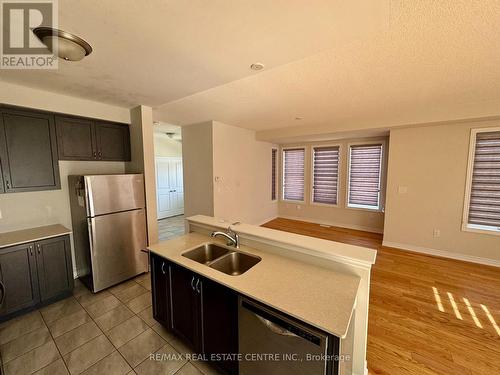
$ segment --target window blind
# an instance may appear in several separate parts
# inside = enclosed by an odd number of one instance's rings
[[[313,202],[327,204],[337,204],[337,198],[339,155],[339,146],[332,146],[330,147],[313,147]]]
[[[276,181],[276,177],[277,157],[277,151],[276,149],[272,149],[272,170],[271,177],[272,175],[271,182],[271,198],[273,201],[276,200],[276,186],[277,186]]]
[[[468,224],[490,227],[496,229],[500,229],[500,131],[495,132],[481,132],[476,135],[475,150],[469,207]]]
[[[382,144],[371,144],[369,145],[356,145],[350,146],[349,190],[348,199],[348,207],[354,207],[376,209],[380,208],[380,188],[381,172],[382,150]]]
[[[286,200],[304,201],[304,163],[305,149],[301,148],[302,149],[287,149],[283,150],[283,198]]]

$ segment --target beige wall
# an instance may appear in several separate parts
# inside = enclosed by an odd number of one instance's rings
[[[276,145],[266,142],[256,141],[254,131],[243,129],[214,121],[213,126],[214,170],[214,216],[233,222],[238,221],[258,225],[263,223],[277,216],[277,203],[271,200],[271,148]]]
[[[182,157],[182,144],[180,141],[169,138],[166,134],[155,132],[154,135],[154,142],[155,156],[164,157]]]
[[[204,123],[191,125],[182,127],[183,151],[183,169],[184,191],[184,211],[186,217],[198,214],[210,216],[214,216],[214,206],[213,193],[214,189],[213,178],[213,151],[212,128],[212,121]]]
[[[390,134],[390,147],[388,169],[388,179],[384,239],[385,244],[407,249],[425,251],[447,256],[479,261],[476,257],[494,260],[500,266],[500,236],[461,231],[470,136],[470,129],[494,126],[500,126],[500,121],[473,122],[392,130]],[[434,228],[440,230],[440,237],[433,237]]]
[[[52,224],[61,224],[71,229],[72,225],[71,220],[68,185],[67,175],[93,173],[123,173],[125,168],[124,162],[96,162],[74,161],[59,161],[61,184],[61,189],[47,191],[0,194],[0,208],[2,215],[0,222],[0,232],[4,232]]]
[[[54,93],[47,91],[30,88],[0,81],[0,103],[15,105],[44,110],[76,115],[121,122],[130,123],[130,110],[127,108],[110,105],[95,101],[69,96]]]
[[[141,105],[130,109],[131,119],[130,131],[131,145],[131,161],[126,163],[126,173],[143,173],[145,184],[146,214],[147,218],[148,242],[150,245],[158,242],[157,206],[156,193],[156,177],[155,168],[153,127],[152,108]]]
[[[61,190],[55,190],[35,192],[0,194],[0,232],[9,231],[56,223],[60,223],[71,229],[69,198],[67,188],[67,175],[72,174],[95,173],[124,173],[125,163],[121,162],[85,162],[59,161],[60,168]],[[130,109],[103,104],[92,101],[29,88],[22,86],[2,82],[0,86],[0,103],[15,105],[38,109],[105,119],[115,121],[130,122]]]
[[[214,121],[198,124],[182,127],[185,215],[203,214],[210,216],[215,216],[228,221],[239,221],[252,224],[259,224],[277,216],[277,204],[271,201],[271,149],[273,145],[269,143],[256,141],[255,132]]]
[[[373,138],[340,140],[325,142],[306,143],[283,145],[285,147],[305,146],[306,150],[305,159],[305,203],[299,203],[283,201],[280,198],[278,212],[280,217],[286,217],[301,220],[349,228],[381,233],[383,232],[384,224],[384,213],[380,211],[376,211],[348,208],[346,206],[348,158],[348,145],[352,143],[382,141],[387,146],[387,137]],[[329,206],[313,204],[311,199],[312,149],[312,145],[340,145],[339,187],[338,206]],[[387,156],[387,147],[384,147],[384,155]],[[381,180],[384,181],[386,167]],[[384,168],[386,165],[386,156],[384,162]],[[280,164],[282,158],[280,154]]]

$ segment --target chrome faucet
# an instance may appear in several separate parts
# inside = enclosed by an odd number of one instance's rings
[[[229,246],[233,246],[238,249],[239,247],[239,235],[231,229],[231,226],[229,226],[226,232],[216,231],[215,231],[211,233],[211,237],[221,236],[226,238],[227,240],[227,245]]]

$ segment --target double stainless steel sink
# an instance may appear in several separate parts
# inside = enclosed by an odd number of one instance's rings
[[[190,259],[232,276],[237,276],[242,274],[261,261],[260,257],[237,251],[211,243],[207,243],[181,255]]]

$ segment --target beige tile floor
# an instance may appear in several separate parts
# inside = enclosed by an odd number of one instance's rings
[[[173,217],[162,219],[158,221],[158,225],[159,237],[160,241],[168,240],[179,236],[184,234],[185,226],[184,219],[185,219],[184,215],[179,215]]]
[[[180,341],[165,330],[152,316],[150,274],[145,274],[96,294],[90,293],[87,288],[77,281],[73,296],[53,304],[0,324],[0,353],[2,361],[2,374],[10,375],[37,374],[57,375],[62,374],[102,374],[109,375],[132,374],[153,374],[204,375],[219,374],[216,370],[202,362],[190,362],[181,357],[168,360],[150,360],[150,354],[177,354],[190,353],[189,349]]]

